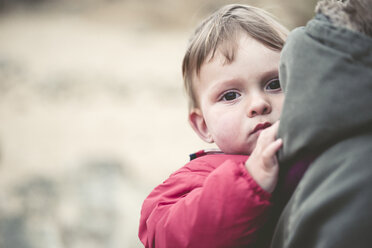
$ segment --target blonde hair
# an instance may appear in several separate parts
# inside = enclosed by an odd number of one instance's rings
[[[194,91],[193,82],[194,75],[198,76],[202,65],[209,56],[211,60],[214,56],[218,47],[226,59],[226,63],[231,63],[234,59],[234,55],[237,45],[237,40],[242,31],[267,47],[276,51],[281,51],[286,37],[288,33],[287,29],[275,20],[273,16],[264,10],[251,6],[235,4],[231,4],[223,7],[218,10],[202,22],[196,29],[189,41],[188,47],[183,59],[182,70],[184,85],[189,101],[189,110],[198,107],[198,102]]]

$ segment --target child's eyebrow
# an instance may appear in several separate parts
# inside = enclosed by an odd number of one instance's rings
[[[212,86],[211,87],[212,92],[217,92],[222,90],[226,88],[239,88],[239,87],[243,82],[243,80],[239,78],[226,78],[228,79],[223,79],[213,82]],[[264,83],[273,78],[278,77],[279,73],[278,67],[273,69],[270,69],[261,73],[260,74],[257,79],[259,80],[257,81]]]
[[[262,81],[266,81],[270,79],[274,79],[272,78],[277,77],[279,76],[279,72],[278,68],[277,68],[270,70],[266,71],[261,74],[260,79]]]
[[[241,87],[241,80],[236,78],[230,78],[232,79],[221,80],[214,82],[212,86],[210,88],[211,97],[215,97],[220,94],[224,91],[228,89],[233,89],[233,88],[237,89]]]
[[[212,87],[212,90],[217,90],[223,88],[235,87],[242,83],[242,80],[238,78],[229,78],[231,79],[221,80],[220,80],[214,83]]]

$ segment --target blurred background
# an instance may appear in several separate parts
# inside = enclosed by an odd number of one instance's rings
[[[0,248],[133,248],[142,247],[137,237],[138,224],[142,202],[152,189],[188,161],[188,154],[209,146],[201,142],[187,124],[187,101],[182,89],[181,62],[188,38],[195,26],[205,17],[222,5],[238,1],[210,0],[0,0]],[[290,29],[303,24],[312,17],[316,0],[299,1],[291,0],[253,0],[237,2],[262,7],[275,15]]]

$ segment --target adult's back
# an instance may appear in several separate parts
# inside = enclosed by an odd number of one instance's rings
[[[339,3],[333,10],[331,1],[324,1],[319,4],[318,15],[305,26],[292,31],[282,52],[280,72],[280,79],[286,95],[279,132],[284,141],[284,145],[279,157],[282,174],[279,191],[285,189],[285,181],[288,174],[295,173],[293,165],[309,158],[313,161],[302,178],[280,216],[271,244],[272,248],[282,247],[301,248],[312,247],[340,248],[347,247],[371,247],[372,243],[372,212],[370,208],[372,204],[372,42],[370,30],[372,30],[372,0],[353,0]],[[343,14],[346,19],[341,19]]]

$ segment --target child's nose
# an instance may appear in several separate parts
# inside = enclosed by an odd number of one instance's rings
[[[248,107],[248,116],[250,117],[254,117],[258,115],[262,115],[269,114],[271,111],[272,110],[271,105],[265,98],[259,95],[252,98],[251,103]]]

